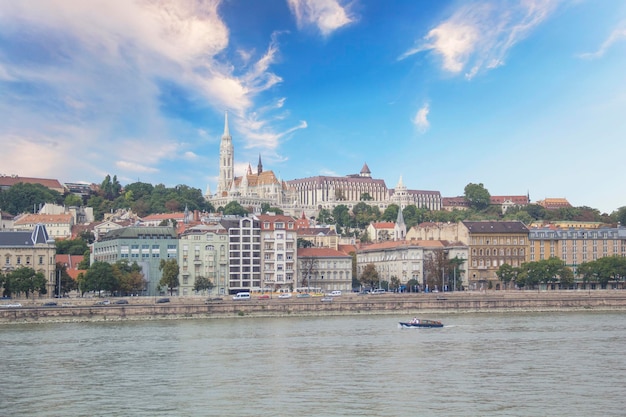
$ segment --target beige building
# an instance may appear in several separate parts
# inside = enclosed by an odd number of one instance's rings
[[[518,221],[481,221],[477,222],[465,221],[458,226],[467,229],[468,238],[467,243],[469,247],[468,282],[470,289],[484,290],[489,289],[501,289],[501,283],[495,273],[501,265],[508,264],[514,267],[518,267],[529,260],[529,230],[524,224]]]
[[[179,263],[180,273],[179,278],[180,284],[179,295],[190,295],[195,293],[194,289],[197,277],[201,276],[209,279],[213,285],[212,293],[223,295],[228,294],[228,264],[229,258],[228,254],[229,248],[228,233],[225,227],[218,223],[197,225],[189,228],[182,233],[179,238]]]
[[[325,248],[298,248],[298,281],[295,289],[313,288],[325,293],[337,290],[347,292],[351,291],[352,285],[352,257],[342,252],[333,249]]]
[[[456,241],[461,242],[465,244],[469,244],[469,233],[467,228],[461,223],[424,222],[411,228],[407,233],[407,240],[443,240],[455,242]]]
[[[70,239],[72,234],[72,228],[74,224],[74,218],[72,214],[68,213],[62,214],[27,214],[15,220],[14,227],[17,230],[32,230],[39,224],[44,224],[50,237],[54,239]]]
[[[327,226],[325,227],[314,227],[298,228],[297,231],[298,238],[306,240],[312,243],[313,247],[324,248],[328,248],[337,250],[340,238],[333,227]]]
[[[426,283],[424,266],[427,259],[436,253],[443,251],[448,259],[457,257],[461,259],[468,259],[468,247],[459,243],[450,245],[447,241],[437,240],[408,240],[406,241],[391,241],[376,243],[359,248],[357,252],[357,275],[360,276],[367,265],[372,263],[375,267],[381,281],[391,282],[392,277],[398,278],[401,285],[405,285],[411,280],[415,280],[423,288]],[[467,277],[467,261],[460,266],[461,279]],[[462,285],[468,285],[465,281]]]
[[[10,272],[21,267],[29,267],[43,274],[47,281],[47,293],[50,297],[54,294],[56,282],[55,281],[56,263],[55,261],[56,249],[55,243],[48,234],[45,225],[39,224],[30,230],[12,231],[0,231],[0,249],[1,269],[3,273]]]

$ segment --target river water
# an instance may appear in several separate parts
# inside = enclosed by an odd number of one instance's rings
[[[4,325],[0,329],[0,415],[5,416],[580,416],[623,416],[626,375],[626,313],[569,312],[565,313],[525,313],[432,315],[421,317],[442,320],[446,326],[440,329],[398,329],[397,322],[411,317],[389,315],[294,318],[247,318]]]

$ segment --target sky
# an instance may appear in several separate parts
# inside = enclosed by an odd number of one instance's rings
[[[0,0],[0,174],[100,183],[106,175],[116,175],[122,185],[139,181],[171,187],[181,184],[215,192],[219,170],[219,147],[226,110],[235,149],[236,176],[262,159],[264,170],[272,170],[282,181],[321,175],[341,176],[358,173],[366,162],[374,176],[393,189],[401,177],[408,189],[440,191],[443,197],[462,196],[467,183],[481,183],[493,195],[529,195],[533,202],[546,198],[567,198],[573,206],[588,206],[609,213],[626,204],[623,164],[626,153],[626,1],[547,0],[509,1],[252,0]]]

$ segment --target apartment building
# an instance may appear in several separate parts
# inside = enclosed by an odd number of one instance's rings
[[[462,221],[462,226],[467,230],[461,233],[464,237],[467,232],[469,252],[468,283],[471,289],[500,289],[501,285],[496,273],[500,265],[507,264],[517,268],[529,260],[529,230],[522,222],[516,221]]]
[[[220,224],[225,227],[228,232],[229,252],[228,289],[230,293],[236,293],[242,291],[250,291],[262,288],[261,264],[261,227],[259,219],[254,217],[225,216],[220,220]]]
[[[225,227],[218,223],[196,225],[185,230],[179,237],[179,254],[180,284],[179,295],[193,295],[197,277],[203,277],[208,278],[214,286],[211,292],[220,295],[228,294],[229,283],[228,264],[228,254],[229,248],[228,233]]]
[[[261,255],[262,282],[261,287],[268,290],[292,289],[295,287],[295,283],[297,264],[297,231],[295,226],[296,220],[288,216],[271,213],[258,215],[261,229],[261,240],[262,244]]]
[[[338,290],[347,292],[352,290],[352,258],[351,256],[337,250],[328,248],[298,248],[298,280],[296,288],[312,288],[316,291],[327,293]]]

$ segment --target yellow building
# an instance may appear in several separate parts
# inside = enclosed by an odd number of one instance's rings
[[[529,236],[529,261],[538,261],[555,257],[560,259],[576,273],[577,267],[582,263],[596,260],[603,257],[614,256],[626,256],[626,228],[622,227],[612,228],[595,228],[574,227],[563,229],[550,225],[530,229]],[[581,288],[585,284],[577,283],[577,287]]]

